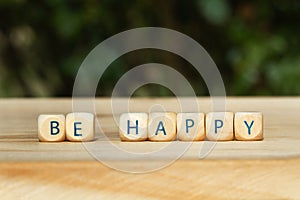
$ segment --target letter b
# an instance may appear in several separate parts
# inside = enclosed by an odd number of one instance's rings
[[[55,135],[59,134],[60,130],[59,127],[59,123],[56,121],[50,121],[50,133],[51,135]]]

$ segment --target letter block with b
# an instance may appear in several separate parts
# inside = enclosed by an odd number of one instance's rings
[[[146,140],[148,135],[147,135],[148,115],[147,113],[124,113],[120,116],[119,125],[119,135],[121,140],[124,141],[142,141]]]
[[[39,141],[55,142],[64,141],[65,139],[65,116],[63,115],[40,115],[38,118],[38,135]]]
[[[242,140],[246,141],[251,140],[262,140],[263,138],[263,117],[262,112],[237,112],[235,115],[235,120],[234,118],[235,126],[234,124],[235,130],[235,136],[236,140]]]

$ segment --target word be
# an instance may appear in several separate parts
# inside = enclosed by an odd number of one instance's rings
[[[89,141],[94,139],[94,115],[90,113],[70,113],[65,116],[63,115],[40,115],[38,119],[38,137],[40,141],[55,142],[64,141],[65,139],[71,141]]]
[[[261,112],[238,112],[234,114],[233,112],[212,112],[207,114],[205,118],[205,113],[179,113],[167,112],[165,113],[150,113],[149,115],[146,113],[124,113],[120,116],[119,131],[119,136],[122,141],[143,141],[147,140],[154,141],[170,141],[175,140],[177,135],[178,140],[185,141],[200,141],[206,139],[214,141],[219,141],[242,140],[246,141],[253,140],[263,140],[263,117]]]

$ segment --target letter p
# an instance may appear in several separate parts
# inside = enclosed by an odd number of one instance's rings
[[[218,130],[218,129],[223,127],[223,121],[221,120],[215,120],[215,134],[217,134]]]

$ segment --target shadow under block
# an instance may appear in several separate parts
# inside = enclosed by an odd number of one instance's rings
[[[119,126],[119,135],[121,140],[124,141],[142,141],[147,140],[148,136],[147,132],[148,124],[148,114],[146,113],[124,113],[120,115]]]
[[[232,112],[211,112],[206,115],[206,136],[208,140],[217,141],[229,141],[234,139],[234,132],[233,128],[234,113]]]
[[[94,139],[94,115],[90,113],[68,113],[66,117],[66,139],[70,141],[90,141]]]
[[[161,113],[163,112],[158,112],[156,113],[151,113],[149,114],[148,133],[148,139],[151,141],[172,141],[176,139],[176,117],[177,119],[176,113],[170,112]]]
[[[263,117],[262,112],[237,112],[236,114],[235,112],[234,122],[235,136],[236,140],[250,141],[253,140],[262,140],[263,138]]]
[[[178,113],[177,116],[177,134],[178,140],[185,141],[199,141],[204,140],[206,135],[205,132],[205,114],[203,113]]]
[[[65,139],[65,116],[63,115],[39,115],[38,120],[38,135],[39,141],[55,142],[64,141]]]

